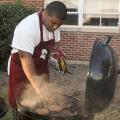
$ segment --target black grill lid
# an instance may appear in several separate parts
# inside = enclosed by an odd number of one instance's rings
[[[90,63],[88,73],[86,87],[86,96],[85,105],[86,111],[90,113],[94,113],[99,112],[106,108],[109,104],[113,97],[115,88],[117,73],[117,65],[116,56],[113,50],[108,44],[110,41],[111,37],[108,36],[104,39],[100,40],[100,39],[95,41],[94,45],[92,50]]]

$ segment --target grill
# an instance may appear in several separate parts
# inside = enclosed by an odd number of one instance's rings
[[[42,103],[38,103],[35,105],[36,106],[31,108],[23,106],[20,101],[22,100],[18,99],[20,100],[17,100],[18,109],[21,120],[40,120],[38,119],[47,120],[69,120],[67,119],[72,120],[86,120],[90,119],[89,120],[93,118],[94,116],[94,114],[90,114],[86,113],[84,107],[85,109],[84,98],[85,98],[84,91],[82,91],[76,90],[73,94],[72,96],[64,96],[64,101],[66,102],[62,103],[58,102],[57,105],[62,106],[63,109],[59,112],[55,112],[54,110],[54,112],[49,110],[49,113],[46,115],[42,115],[35,112],[37,108],[38,110],[41,106],[43,107],[45,107],[40,104]]]

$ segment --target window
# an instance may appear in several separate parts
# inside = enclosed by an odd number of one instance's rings
[[[66,3],[68,13],[68,17],[66,19],[64,24],[69,25],[78,25],[78,19],[79,21],[78,17],[79,13],[78,12],[78,3],[77,5],[78,1],[79,0],[64,0],[65,5]]]
[[[93,26],[118,26],[119,16],[119,0],[84,0],[83,18],[83,25],[86,26],[86,25]]]
[[[120,0],[58,0],[62,2],[67,6],[68,12],[68,16],[64,23],[64,25],[70,26],[74,26],[81,27],[88,26],[93,27],[91,26],[104,27],[114,27],[118,26],[118,24],[120,16]],[[55,1],[53,0],[45,0],[45,5],[52,1]]]

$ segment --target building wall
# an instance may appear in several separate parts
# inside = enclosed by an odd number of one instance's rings
[[[21,0],[24,5],[29,6],[30,5],[36,7],[39,11],[39,9],[43,9],[44,7],[44,1],[42,0]]]
[[[118,58],[118,62],[120,63],[120,34],[118,33],[113,33],[97,32],[80,32],[80,30],[76,31],[66,31],[62,30],[61,34],[62,38],[61,42],[62,48],[65,52],[68,59],[71,60],[88,61],[90,60],[91,50],[92,52],[92,47],[96,38],[101,37],[103,37],[105,35],[113,35],[113,37],[110,43],[110,44],[113,48],[116,53]],[[34,6],[38,9],[43,9],[44,3],[44,1],[42,0],[21,0],[24,5],[27,6],[31,5]],[[14,3],[16,1],[14,0],[0,0],[0,3],[6,2],[10,2]]]
[[[113,34],[107,33],[103,33],[95,32],[97,33],[93,32],[94,33],[90,32],[89,33],[85,32],[72,32],[74,31],[65,32],[63,31],[61,35],[62,35],[62,39],[61,43],[66,54],[67,54],[68,58],[76,60],[87,61],[91,60],[90,59],[90,57],[93,45],[95,40],[98,38],[104,37],[106,35],[112,35],[113,37],[110,43],[110,44],[116,53],[120,64],[120,34],[116,34],[112,33]]]
[[[21,0],[22,4],[26,6],[32,6],[37,8],[38,9],[43,9],[44,3],[44,1],[42,0]],[[14,3],[18,0],[0,0],[0,3]]]
[[[8,2],[14,3],[16,1],[14,0],[0,0],[0,3],[10,3]]]

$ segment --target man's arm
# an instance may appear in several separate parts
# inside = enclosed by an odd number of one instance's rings
[[[21,51],[19,49],[19,54],[22,66],[23,69],[25,74],[35,90],[36,90],[37,93],[40,94],[40,88],[44,86],[46,83],[47,85],[48,80],[48,76],[46,74],[38,75],[36,70],[34,62],[32,56],[33,55],[27,52]]]

